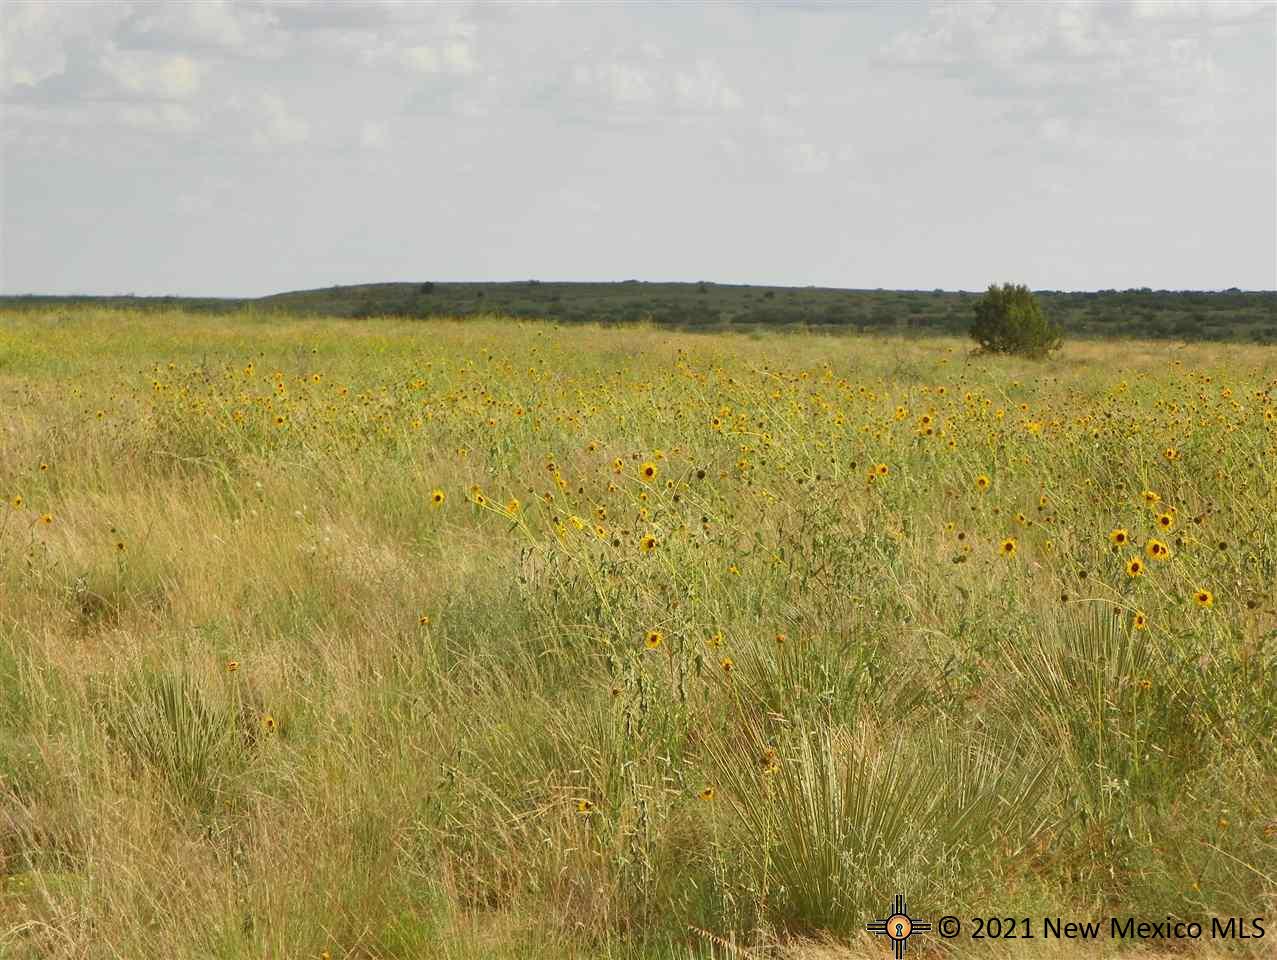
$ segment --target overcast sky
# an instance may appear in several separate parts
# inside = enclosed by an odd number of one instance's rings
[[[3,3],[1,291],[251,296],[335,284],[400,280],[674,280],[867,288],[982,289],[992,282],[1021,281],[1036,289],[1277,289],[1277,4],[1223,0],[1121,3],[591,3]]]

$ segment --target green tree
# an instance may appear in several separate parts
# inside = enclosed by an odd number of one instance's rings
[[[1060,346],[1062,335],[1059,327],[1045,317],[1033,293],[1024,285],[1005,284],[1000,287],[992,284],[986,293],[973,307],[974,317],[969,333],[986,352],[1007,353],[1034,358],[1043,358]]]

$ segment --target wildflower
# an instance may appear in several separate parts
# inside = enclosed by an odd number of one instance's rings
[[[1159,494],[1151,490],[1144,490],[1142,496],[1146,503],[1150,505],[1154,503],[1160,502],[1161,499]]]
[[[271,734],[275,733],[277,729],[277,723],[272,714],[266,713],[261,718],[261,723],[266,733]]]
[[[699,792],[698,796],[700,800],[708,802],[713,800],[715,795],[714,788],[707,786]]]
[[[1169,547],[1164,543],[1156,539],[1150,539],[1146,545],[1146,553],[1151,559],[1164,560],[1169,559],[1171,551]]]
[[[1132,624],[1135,629],[1140,630],[1147,628],[1148,620],[1146,614],[1141,611],[1137,611],[1134,615],[1132,620]]]
[[[1194,600],[1197,605],[1204,608],[1210,608],[1213,604],[1213,595],[1209,590],[1203,589],[1198,589],[1194,595]]]
[[[593,812],[595,808],[595,804],[591,801],[587,799],[578,799],[576,803],[576,808],[579,815],[587,816]]]
[[[706,642],[709,647],[716,649],[722,645],[723,639],[723,635],[721,632],[717,632],[706,639]]]
[[[511,498],[507,503],[505,507],[506,512],[511,515],[516,515],[519,513],[521,506],[520,501],[516,498]]]
[[[10,501],[12,508],[16,510],[22,508],[25,499],[20,495],[14,495]]]
[[[759,763],[763,773],[766,775],[773,775],[779,768],[779,757],[777,751],[773,748],[767,747],[759,758]]]
[[[877,476],[882,477],[886,477],[889,473],[889,466],[884,463],[878,463],[874,469]]]
[[[720,666],[726,674],[730,674],[734,668],[734,662],[731,657],[725,656],[720,661]]]
[[[1164,449],[1163,454],[1164,458],[1168,461],[1173,461],[1179,458],[1179,452],[1173,447],[1168,447]]]
[[[977,489],[981,492],[985,492],[989,487],[991,482],[989,477],[984,474],[980,474],[975,481]]]
[[[639,545],[641,550],[645,553],[649,553],[653,551],[657,544],[657,539],[649,533],[640,538]]]
[[[1170,513],[1162,513],[1157,516],[1156,521],[1157,525],[1164,530],[1171,530],[1174,526],[1174,516]]]
[[[39,518],[41,523],[48,525],[52,523],[54,519],[52,513],[44,513]]]
[[[232,673],[236,672],[240,665],[238,660],[228,660],[225,665],[227,672]]]
[[[1142,560],[1138,557],[1132,557],[1124,566],[1129,577],[1136,578],[1144,575],[1145,571],[1145,566]]]
[[[999,551],[1001,555],[1008,558],[1014,555],[1017,549],[1018,544],[1015,538],[1007,537],[999,544]]]
[[[1128,531],[1124,528],[1116,528],[1110,532],[1109,537],[1112,544],[1119,547],[1129,543],[1129,536]]]
[[[440,489],[436,489],[432,491],[430,499],[433,506],[436,507],[442,506],[446,498],[444,492]]]
[[[645,647],[650,650],[654,650],[658,648],[663,644],[664,636],[661,631],[654,629],[649,629],[645,635],[644,642]]]

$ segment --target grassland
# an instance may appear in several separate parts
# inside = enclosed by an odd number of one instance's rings
[[[1047,364],[971,356],[962,339],[758,332],[747,335],[473,320],[346,320],[61,307],[0,313],[0,957],[641,957],[888,956],[861,931],[902,890],[922,915],[992,916],[1269,918],[1266,940],[1134,946],[1257,955],[1277,930],[1277,350],[1240,344],[1073,343]],[[957,939],[942,950],[981,956],[1066,956],[1056,944],[989,945]]]

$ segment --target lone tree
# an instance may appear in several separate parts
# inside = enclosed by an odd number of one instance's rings
[[[969,332],[986,352],[1006,353],[1040,359],[1059,347],[1062,339],[1060,327],[1045,317],[1036,299],[1026,285],[1003,284],[1003,286],[991,285],[985,295],[974,304],[974,319]]]

